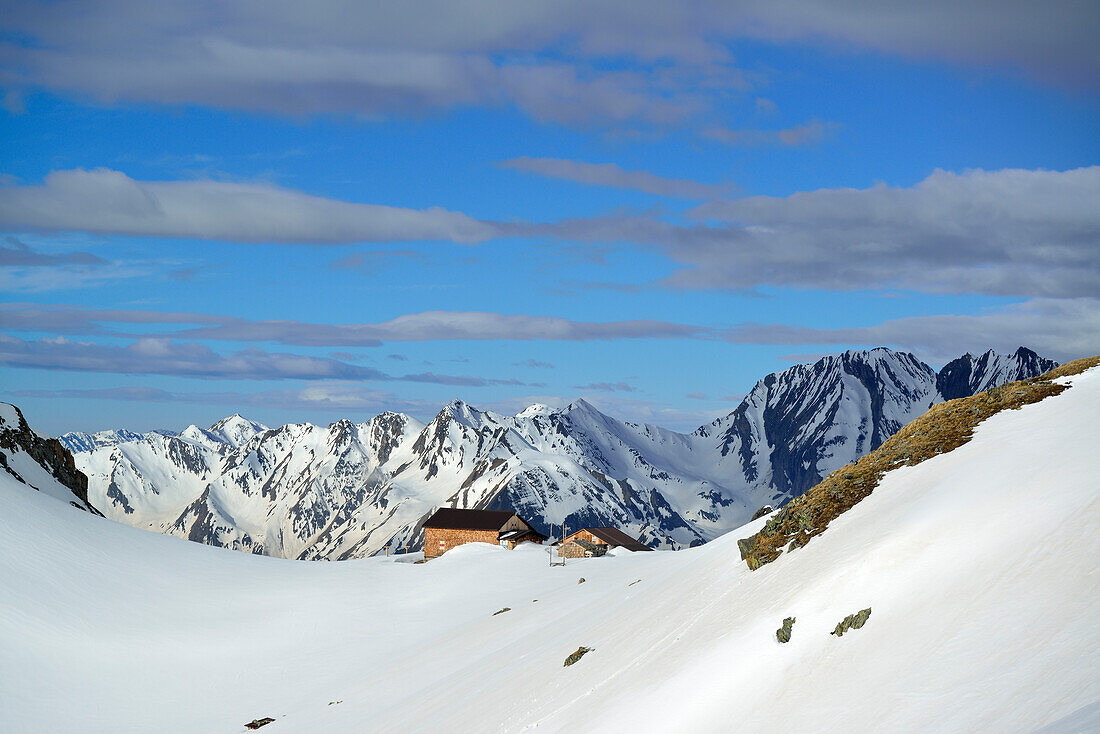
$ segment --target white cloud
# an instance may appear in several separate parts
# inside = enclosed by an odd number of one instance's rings
[[[804,124],[782,129],[745,129],[711,128],[703,132],[704,136],[728,145],[752,147],[775,145],[798,147],[813,145],[822,142],[839,130],[839,124],[813,120]],[[770,109],[765,105],[763,109],[766,113]],[[761,110],[760,99],[756,107]]]
[[[447,340],[539,340],[576,341],[651,338],[688,338],[709,332],[705,327],[649,320],[606,322],[580,322],[558,317],[472,312],[431,311],[404,315],[384,322],[359,324],[322,324],[285,320],[252,321],[229,316],[133,310],[106,310],[35,304],[7,304],[0,307],[0,326],[10,329],[41,331],[73,335],[137,336],[106,328],[104,324],[171,324],[192,327],[171,333],[172,337],[180,338],[253,342],[268,341],[297,346],[377,346],[384,342],[413,342]]]
[[[110,328],[110,323],[183,328],[175,331],[158,328],[160,336],[169,339],[210,339],[243,342],[273,342],[306,347],[344,346],[371,347],[387,342],[425,342],[461,339],[476,340],[526,340],[603,341],[636,338],[720,340],[740,344],[847,347],[884,345],[920,352],[930,361],[953,357],[967,351],[1011,351],[1022,344],[1059,361],[1100,352],[1100,297],[1033,299],[972,315],[942,314],[891,319],[868,327],[816,328],[790,324],[746,323],[735,325],[693,325],[643,321],[609,322],[577,322],[562,318],[470,312],[430,312],[412,314],[376,324],[330,325],[291,321],[252,321],[219,315],[147,311],[103,310],[21,303],[0,305],[0,327],[10,331],[32,331],[59,335],[139,338]],[[448,377],[429,374],[405,376],[415,381],[435,380],[447,384]],[[550,364],[530,359],[512,366],[551,368]],[[354,357],[342,353],[331,355],[338,364],[351,361]],[[477,378],[458,377],[458,385]]]
[[[315,380],[398,381],[468,387],[500,386],[541,386],[541,383],[526,383],[510,378],[503,379],[430,373],[391,375],[369,367],[351,364],[334,358],[321,358],[298,354],[269,352],[255,348],[229,353],[219,353],[198,342],[185,342],[163,337],[142,337],[124,346],[107,345],[88,341],[74,341],[62,336],[29,341],[0,333],[0,364],[12,367],[64,371],[148,375],[165,375],[224,380]]]
[[[524,156],[500,162],[502,166],[547,177],[561,179],[583,184],[636,190],[660,196],[679,198],[708,200],[732,192],[732,185],[707,184],[689,180],[663,177],[646,171],[626,170],[613,163],[598,164],[567,159],[537,158]]]
[[[705,203],[690,213],[699,224],[684,226],[641,215],[570,220],[538,227],[534,231],[572,241],[621,242],[658,247],[682,267],[660,283],[675,289],[750,290],[760,286],[807,288],[845,291],[903,289],[932,293],[966,293],[1026,297],[1073,297],[1100,294],[1100,165],[1067,171],[1017,170],[949,172],[936,171],[911,188],[877,185],[868,189],[826,189],[777,197],[758,196]]]
[[[790,345],[836,345],[843,348],[854,346],[889,346],[915,352],[930,363],[941,364],[966,352],[979,353],[991,349],[1008,354],[1020,346],[1031,348],[1043,356],[1062,361],[1100,354],[1100,298],[1078,298],[1074,299],[1036,299],[975,315],[930,315],[892,319],[868,327],[815,328],[778,324],[744,324],[727,330],[722,338],[732,343]],[[789,356],[792,361],[811,361],[815,353]]]
[[[69,91],[111,102],[119,100],[202,105],[299,115],[326,111],[365,115],[414,114],[465,106],[511,104],[540,119],[579,124],[677,120],[708,104],[686,90],[708,88],[718,95],[744,87],[744,76],[734,68],[727,45],[741,38],[810,43],[840,50],[875,50],[917,59],[1021,70],[1030,77],[1063,85],[1098,88],[1100,51],[1095,41],[1096,15],[1093,2],[1040,3],[997,0],[898,0],[886,3],[857,0],[824,6],[812,0],[738,0],[720,3],[661,0],[564,0],[552,3],[526,3],[509,0],[457,3],[446,0],[411,0],[405,3],[272,0],[221,5],[208,3],[75,0],[62,4],[30,0],[5,7],[5,25],[16,39],[0,46],[0,77],[15,95],[20,87]],[[570,66],[557,61],[563,49],[580,63]],[[615,71],[599,69],[607,59],[615,60]],[[6,106],[18,110],[18,97],[11,97]]]
[[[323,244],[367,241],[442,240],[473,243],[495,235],[495,226],[437,207],[421,210],[327,199],[271,185],[212,181],[137,181],[118,171],[101,168],[92,170],[77,169],[51,172],[41,185],[0,187],[0,224],[10,227],[126,235],[260,242],[282,242]]]
[[[211,391],[203,392],[171,391],[144,386],[126,386],[103,388],[35,389],[12,391],[10,395],[17,398],[47,398],[67,400],[81,399],[138,402],[228,405],[236,410],[250,407],[299,412],[352,412],[371,415],[387,410],[409,413],[420,416],[431,416],[438,412],[440,405],[434,402],[406,399],[391,392],[346,382],[316,382],[301,388],[284,388],[250,392],[228,391]]]
[[[152,270],[152,262],[110,262],[92,253],[65,249],[58,251],[45,251],[37,247],[32,247],[16,237],[7,236],[0,243],[0,292],[37,292],[108,286],[121,280],[148,276]]]

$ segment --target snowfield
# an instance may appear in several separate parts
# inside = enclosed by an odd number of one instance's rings
[[[549,569],[545,549],[529,545],[512,552],[485,545],[464,546],[424,565],[411,564],[412,557],[314,563],[246,555],[131,528],[81,512],[0,474],[0,730],[7,732],[242,732],[253,718],[274,717],[261,732],[565,732],[1064,732],[1100,730],[1100,451],[1100,367],[1069,379],[1074,387],[1042,402],[996,415],[978,427],[973,440],[955,451],[888,474],[872,494],[808,544],[751,573],[739,558],[736,541],[756,530],[766,517],[699,548],[581,560]],[[828,634],[844,616],[872,607],[867,625],[840,638]],[[797,618],[789,644],[778,644],[774,632],[788,615]],[[594,649],[571,667],[562,667],[566,657],[581,645]]]

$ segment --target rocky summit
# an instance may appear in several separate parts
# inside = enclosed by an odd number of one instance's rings
[[[80,509],[99,515],[98,511],[88,500],[88,478],[76,468],[72,454],[58,439],[43,437],[31,428],[20,410],[9,403],[0,403],[0,470],[22,483],[42,492],[63,500]]]

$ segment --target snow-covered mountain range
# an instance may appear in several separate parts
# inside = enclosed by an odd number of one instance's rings
[[[1012,355],[963,356],[937,372],[910,354],[881,348],[833,355],[764,377],[732,413],[689,434],[615,420],[581,399],[558,411],[538,404],[506,417],[454,400],[427,424],[402,414],[383,413],[362,424],[343,420],[326,427],[295,423],[273,430],[234,414],[207,429],[191,426],[181,432],[68,434],[60,440],[74,452],[77,466],[89,477],[89,501],[115,520],[209,544],[294,559],[343,559],[373,555],[385,547],[419,549],[421,523],[439,506],[515,510],[545,534],[554,526],[617,525],[653,547],[678,548],[705,542],[746,521],[763,504],[780,505],[808,489],[831,471],[867,453],[932,404],[1045,372],[1056,364],[1022,348]]]

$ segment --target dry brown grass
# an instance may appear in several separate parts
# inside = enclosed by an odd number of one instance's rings
[[[934,456],[954,450],[970,440],[977,425],[993,414],[1009,409],[1016,409],[1064,391],[1066,386],[1053,383],[1053,379],[1077,374],[1100,364],[1100,356],[1071,361],[1038,377],[1007,384],[976,395],[935,405],[921,417],[908,424],[876,450],[854,462],[839,469],[775,514],[758,534],[738,541],[742,557],[752,571],[778,558],[785,548],[791,549],[803,546],[826,529],[830,521],[849,509],[870,494],[887,471],[902,466],[912,466]]]

